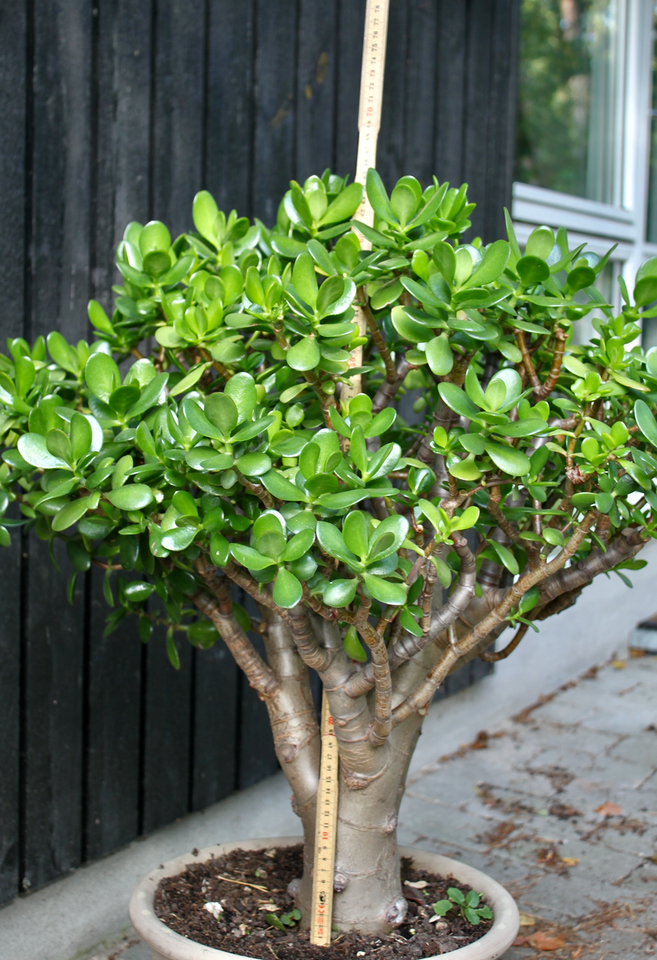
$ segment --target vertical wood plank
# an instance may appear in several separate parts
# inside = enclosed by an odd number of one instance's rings
[[[150,0],[115,0],[98,5],[97,156],[95,166],[96,188],[93,230],[94,258],[92,284],[95,296],[109,312],[113,306],[112,284],[119,278],[114,264],[116,247],[128,222],[135,220],[145,223],[149,216],[150,108],[151,80],[150,76],[152,11]]]
[[[410,0],[391,0],[389,12],[388,36],[382,110],[382,118],[377,150],[377,168],[389,192],[398,179],[410,171],[404,168],[406,153],[406,114],[407,60],[410,54],[408,29]]]
[[[297,0],[278,0],[277,3],[259,3],[257,7],[256,32],[257,42],[255,61],[255,109],[253,193],[253,213],[269,225],[275,222],[278,205],[295,173],[296,74],[297,64]]]
[[[489,106],[492,123],[489,132],[488,162],[486,167],[485,182],[486,209],[484,213],[483,238],[487,242],[506,236],[503,209],[505,205],[510,211],[513,173],[515,158],[515,139],[517,108],[517,95],[516,90],[519,48],[520,0],[494,0],[493,27],[489,41],[491,52]]]
[[[362,54],[366,0],[339,0],[337,31],[336,58],[336,84],[334,166],[335,172],[343,176],[347,174],[353,179],[356,167],[358,136],[358,114],[361,58]]]
[[[92,6],[83,0],[34,0],[33,134],[31,163],[31,239],[28,271],[29,307],[26,331],[31,338],[57,328],[72,341],[87,334],[86,303],[89,287],[89,227],[90,191]],[[53,570],[46,545],[32,537],[27,552],[29,560],[26,603],[25,744],[24,887],[39,885],[80,864],[82,840],[82,682],[84,641],[83,592],[79,587],[74,608],[64,600],[67,563],[64,552],[57,547],[62,573]]]
[[[34,73],[34,116],[32,202],[32,244],[29,282],[31,287],[31,312],[27,322],[31,338],[58,328],[71,341],[86,337],[88,328],[86,309],[89,285],[89,240],[91,116],[91,56],[92,6],[84,0],[35,0]]]
[[[207,45],[205,41],[206,9],[204,0],[173,0],[168,4],[155,6],[154,65],[152,111],[152,150],[151,217],[165,222],[174,237],[191,226],[193,197],[201,186],[204,146],[203,128]],[[180,671],[174,670],[167,658],[162,629],[155,631],[146,653],[143,783],[143,831],[148,832],[186,813],[188,809],[191,741],[191,699],[193,695],[193,652],[184,638],[177,638],[181,664]]]
[[[238,670],[239,678],[239,724],[237,742],[237,770],[238,788],[243,789],[276,772],[278,766],[268,714],[265,704],[259,698],[242,673]],[[233,599],[242,604],[254,623],[258,621],[261,615],[253,599],[242,590],[235,590]],[[262,636],[254,631],[248,631],[248,635],[258,653],[266,660],[266,652]]]
[[[88,710],[86,735],[88,746],[86,795],[85,858],[90,861],[131,841],[138,835],[139,821],[140,770],[139,746],[141,649],[135,618],[128,618],[108,637],[103,636],[106,619],[109,609],[103,597],[100,571],[93,570],[91,576],[91,604],[89,621]]]
[[[402,175],[410,174],[417,177],[424,188],[431,183],[434,172],[434,149],[437,87],[436,78],[437,65],[435,59],[438,9],[436,3],[425,0],[409,0],[408,41],[408,54],[406,63],[405,130]]]
[[[192,649],[182,634],[176,637],[181,665],[179,670],[174,669],[168,659],[165,644],[165,630],[157,626],[147,648],[146,696],[144,726],[145,731],[143,785],[143,832],[147,833],[188,813],[189,788]]]
[[[24,890],[40,885],[78,866],[81,859],[82,831],[82,732],[83,619],[80,614],[84,600],[82,589],[76,589],[73,607],[66,602],[63,579],[50,562],[47,544],[39,541],[31,547],[27,587],[25,702],[24,732],[25,752],[24,866],[21,881]],[[58,544],[55,552],[60,567],[66,569],[67,560],[62,544]]]
[[[278,763],[275,753],[273,739],[266,706],[249,685],[244,675],[240,673],[240,727],[238,773],[238,789],[244,789],[275,773],[278,768]],[[249,636],[259,654],[265,658],[264,644],[259,634],[249,632]]]
[[[478,204],[472,215],[471,235],[480,235],[484,228],[489,200],[486,194],[486,172],[493,123],[489,110],[491,49],[490,39],[492,28],[493,5],[486,0],[470,0],[467,25],[467,78],[463,117],[464,141],[463,178],[469,185],[469,198]]]
[[[112,305],[111,283],[119,279],[114,266],[115,248],[129,220],[147,221],[149,202],[151,19],[151,4],[142,0],[118,0],[99,6],[97,85],[97,156],[95,168],[96,186],[93,229],[92,293],[111,311]],[[103,596],[101,573],[92,570],[88,648],[88,692],[85,828],[85,859],[94,859],[137,837],[139,819],[140,757],[139,749],[141,649],[134,620],[128,620],[109,638],[102,637],[108,609]]]
[[[26,171],[25,167],[27,52],[27,14],[25,5],[0,5],[0,208],[3,212],[3,225],[0,231],[0,259],[4,265],[3,310],[0,316],[0,333],[3,343],[5,338],[22,334],[24,309],[25,221]],[[14,532],[11,547],[0,551],[0,581],[3,587],[2,616],[0,622],[0,771],[0,904],[17,895],[19,880],[19,817],[21,600],[21,533]]]
[[[298,31],[299,41],[297,84],[296,161],[296,178],[302,183],[310,175],[321,175],[324,169],[333,165],[335,102],[337,0],[325,0],[321,4],[314,0],[301,0]]]
[[[254,15],[255,0],[244,0],[239,4],[226,0],[209,0],[208,54],[205,174],[203,186],[213,194],[220,209],[227,213],[234,208],[242,215],[252,215],[251,205],[253,152]]]
[[[437,72],[436,81],[437,92],[434,157],[435,172],[441,183],[447,179],[452,186],[460,187],[463,177],[463,121],[466,63],[466,23],[468,15],[468,2],[455,4],[447,0],[438,0],[438,19],[436,55]]]
[[[194,723],[194,757],[191,805],[192,809],[199,810],[229,795],[236,787],[237,750],[238,668],[223,641],[219,640],[211,650],[196,652],[195,714]]]
[[[155,74],[153,79],[152,206],[150,217],[166,222],[173,237],[190,228],[193,197],[200,188],[203,162],[203,137],[206,46],[204,36],[206,20],[204,0],[173,0],[165,5],[156,5]]]

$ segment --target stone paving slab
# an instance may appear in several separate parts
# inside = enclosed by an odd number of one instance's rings
[[[526,924],[521,929],[521,943],[505,954],[505,960],[522,960],[541,956],[564,960],[623,960],[655,954],[657,946],[657,657],[622,660],[591,671],[488,736],[451,756],[427,765],[412,777],[400,813],[400,841],[458,856],[498,878],[516,896]],[[540,950],[541,943],[558,949]]]
[[[400,842],[440,852],[479,867],[503,883],[517,899],[523,915],[520,943],[507,952],[504,960],[520,960],[550,957],[561,960],[636,960],[656,953],[657,943],[657,657],[622,660],[594,669],[506,723],[449,756],[436,758],[410,776],[400,815]],[[150,960],[149,950],[132,933],[84,960]]]

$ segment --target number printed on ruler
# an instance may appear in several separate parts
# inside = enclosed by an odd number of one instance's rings
[[[328,705],[324,694],[322,714],[322,746],[320,772],[320,787],[318,800],[313,881],[313,898],[311,924],[311,943],[325,946],[330,943],[331,931],[338,793],[338,770],[339,758],[337,740],[335,736],[333,718],[329,715]]]

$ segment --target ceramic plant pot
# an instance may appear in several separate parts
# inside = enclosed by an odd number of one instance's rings
[[[136,887],[131,897],[129,909],[131,922],[139,935],[151,947],[153,960],[239,960],[242,954],[230,953],[193,942],[174,932],[157,917],[154,908],[154,895],[161,878],[182,873],[190,862],[198,862],[223,855],[236,849],[250,850],[294,845],[303,841],[300,837],[268,837],[217,845],[203,850],[196,857],[186,854],[168,862],[145,877]],[[399,847],[400,857],[412,857],[416,867],[446,876],[450,875],[486,896],[494,915],[493,927],[481,938],[446,955],[455,960],[493,960],[502,956],[515,940],[519,927],[519,914],[514,899],[501,885],[482,872],[453,859],[411,847]]]

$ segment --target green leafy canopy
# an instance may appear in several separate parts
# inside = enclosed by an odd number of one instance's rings
[[[570,245],[565,231],[538,226],[521,252],[509,217],[507,236],[488,242],[461,239],[471,225],[467,188],[403,177],[389,192],[376,171],[369,170],[364,188],[328,171],[289,186],[272,226],[221,211],[207,190],[195,196],[188,232],[173,238],[163,222],[129,223],[117,250],[118,281],[111,311],[94,299],[88,305],[94,340],[70,345],[57,331],[32,343],[14,337],[0,357],[0,425],[3,447],[0,471],[0,545],[7,546],[16,527],[32,530],[45,541],[64,540],[74,579],[93,564],[103,568],[111,631],[129,614],[138,615],[140,636],[147,643],[156,620],[167,624],[167,655],[178,666],[176,631],[202,649],[216,642],[218,621],[201,614],[212,577],[241,583],[285,613],[302,604],[342,617],[345,654],[357,664],[366,662],[362,609],[379,618],[386,643],[401,633],[425,637],[429,583],[448,587],[461,570],[463,531],[477,544],[476,569],[489,578],[520,577],[565,549],[588,510],[596,512],[571,559],[577,563],[630,530],[646,539],[654,535],[657,500],[657,351],[636,346],[640,322],[657,296],[657,260],[645,261],[617,314],[595,287],[607,258]],[[539,592],[528,591],[505,617],[527,623],[540,613]],[[592,316],[595,338],[577,346],[573,334],[583,317]],[[364,190],[375,214],[373,227],[354,221]],[[415,391],[414,413],[401,417],[394,406],[405,391]],[[251,627],[247,614],[233,607],[242,629]],[[366,335],[357,321],[362,307],[368,320]],[[372,245],[362,250],[354,226]],[[363,348],[361,367],[353,367],[357,349]]]

